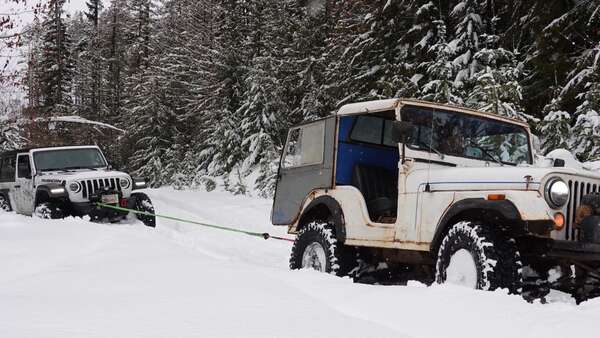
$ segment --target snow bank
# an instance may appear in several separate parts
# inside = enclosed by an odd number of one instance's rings
[[[428,287],[413,281],[407,286],[378,286],[354,284],[349,280],[310,271],[289,271],[287,267],[291,244],[286,242],[270,241],[172,221],[159,220],[157,229],[149,229],[139,223],[112,225],[91,223],[77,219],[42,221],[9,213],[1,213],[0,221],[0,337],[364,337],[426,337],[503,338],[595,336],[600,315],[600,300],[594,300],[575,307],[570,297],[556,293],[551,298],[551,305],[528,304],[519,297],[507,295],[501,291],[490,293],[449,286]],[[217,193],[179,191],[161,189],[148,191],[160,213],[286,236],[285,229],[272,227],[268,222],[271,201]]]

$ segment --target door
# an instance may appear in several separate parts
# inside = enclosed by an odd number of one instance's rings
[[[27,154],[17,154],[17,165],[15,185],[14,184],[15,194],[16,212],[25,215],[30,215],[33,213],[34,203],[34,190],[32,176],[32,172],[30,160],[30,156]]]
[[[280,163],[276,190],[271,219],[274,225],[288,225],[294,222],[300,211],[303,201],[312,190],[320,188],[329,188],[333,187],[334,148],[336,129],[336,117],[332,117],[309,123],[290,129]]]

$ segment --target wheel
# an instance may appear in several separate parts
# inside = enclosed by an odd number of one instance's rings
[[[494,290],[500,288],[506,288],[512,293],[520,293],[522,282],[521,271],[522,265],[519,253],[514,240],[502,232],[477,222],[459,222],[453,226],[443,240],[439,249],[436,266],[436,282],[441,283],[448,283],[461,285],[475,289],[488,290]]]
[[[156,227],[156,218],[154,215],[155,211],[152,203],[150,199],[146,194],[142,193],[133,193],[129,199],[128,208],[134,210],[143,212],[148,214],[135,214],[136,218],[142,222],[149,227]]]
[[[58,204],[49,202],[45,202],[37,205],[34,211],[34,215],[39,218],[44,219],[57,219],[64,218],[64,214],[61,208]]]
[[[340,276],[348,274],[355,266],[356,261],[353,256],[351,249],[338,242],[331,225],[325,222],[314,221],[310,223],[300,230],[293,245],[291,253],[290,264],[290,269],[311,269]]]
[[[3,195],[0,195],[0,210],[7,212],[13,211],[12,210],[9,200]]]

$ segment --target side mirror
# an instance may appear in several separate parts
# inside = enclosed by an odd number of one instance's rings
[[[404,121],[394,121],[392,124],[391,137],[394,142],[399,143],[405,143],[409,140],[412,135],[414,130],[414,126],[412,123]]]

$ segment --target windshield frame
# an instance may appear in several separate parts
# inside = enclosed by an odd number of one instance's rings
[[[434,107],[430,105],[423,105],[409,103],[398,106],[397,110],[397,118],[402,121],[402,113],[405,108],[414,108],[422,110],[427,110],[432,112],[432,114],[438,112],[449,114],[454,114],[471,118],[485,120],[504,125],[510,126],[522,131],[526,138],[527,148],[528,148],[526,164],[533,165],[533,147],[531,133],[528,127],[522,123],[513,122],[508,119],[501,116],[495,118],[486,113],[478,112],[471,113],[459,110],[454,110],[447,107]],[[526,162],[516,163],[503,161],[499,159],[496,161],[489,159],[464,155],[449,154],[441,152],[446,157],[461,158],[489,163],[502,163],[502,165],[517,166]],[[407,141],[406,147],[414,151],[424,152],[437,155],[435,151],[419,147]]]
[[[100,166],[88,167],[93,169],[106,168],[109,166],[108,162],[105,156],[98,146],[84,146],[82,147],[64,147],[48,148],[44,148],[36,149],[31,151],[31,156],[35,172],[46,172],[67,170],[61,168],[43,169],[39,169],[36,160],[36,153],[41,153],[61,151],[78,150],[83,150],[88,149],[93,150],[97,150],[103,160],[104,165]],[[71,170],[76,170],[74,169],[68,169]]]

